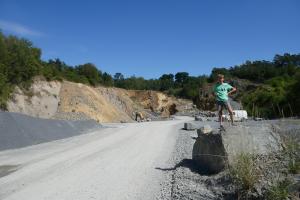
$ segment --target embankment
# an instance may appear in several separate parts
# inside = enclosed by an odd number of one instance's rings
[[[15,113],[4,112],[0,112],[0,150],[4,150],[8,149],[19,148],[32,145],[70,137],[78,135],[87,133],[100,128],[104,127],[92,120],[80,121],[53,120],[49,119],[44,119],[36,118],[21,114]]]

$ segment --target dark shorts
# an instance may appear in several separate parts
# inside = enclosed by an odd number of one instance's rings
[[[219,111],[223,110],[224,106],[227,110],[230,109],[231,109],[231,105],[230,105],[229,101],[216,101],[217,106],[218,110]]]

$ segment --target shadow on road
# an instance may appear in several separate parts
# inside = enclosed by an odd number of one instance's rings
[[[169,168],[162,168],[158,167],[154,168],[162,171],[173,171],[180,167],[182,167],[190,169],[192,172],[201,174],[202,175],[210,175],[207,170],[199,168],[196,164],[192,159],[184,159],[182,160],[173,167]]]
[[[8,175],[18,170],[18,165],[0,165],[0,178]]]

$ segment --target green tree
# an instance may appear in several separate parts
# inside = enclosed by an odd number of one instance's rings
[[[114,84],[114,83],[113,79],[111,75],[105,72],[104,72],[102,76],[102,84],[105,86],[113,86]]]
[[[124,75],[121,73],[115,73],[114,78],[114,80],[124,80]]]
[[[174,87],[174,75],[172,74],[164,74],[159,78],[160,84],[160,90],[164,91],[165,90],[169,90],[169,89]]]
[[[231,77],[231,75],[228,69],[224,68],[213,68],[210,76],[208,80],[209,82],[213,82],[217,80],[217,75],[219,74],[223,74],[226,78]]]
[[[87,64],[80,65],[76,67],[76,72],[77,70],[78,74],[83,76],[86,77],[89,83],[94,86],[100,83],[102,76],[101,78],[102,74],[101,71],[98,70],[94,64],[90,63],[85,63]]]
[[[179,72],[175,74],[175,83],[177,86],[178,87],[183,87],[184,84],[188,81],[189,73],[185,72]]]

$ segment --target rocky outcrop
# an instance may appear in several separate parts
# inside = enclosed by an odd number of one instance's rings
[[[59,94],[61,86],[61,82],[57,81],[53,81],[49,82],[42,80],[35,80],[34,84],[32,84],[30,88],[26,91],[22,90],[18,87],[16,87],[14,92],[11,98],[7,103],[7,107],[8,111],[13,112],[17,112],[26,114],[31,116],[43,118],[50,118],[54,116],[58,108],[59,98]]]
[[[209,127],[203,127],[197,130],[198,136],[195,143],[193,147],[193,159],[197,164],[201,170],[206,171],[209,173],[217,173],[221,171],[225,168],[226,164],[231,164],[239,153],[249,153],[255,155],[266,155],[272,152],[280,151],[281,147],[281,142],[279,134],[274,131],[273,125],[264,123],[256,123],[250,122],[247,124],[241,124],[237,126],[225,126],[226,131],[211,130]]]
[[[61,89],[60,94],[60,101],[58,109],[58,113],[83,113],[83,115],[87,116],[96,121],[101,122],[113,122],[128,121],[132,121],[132,118],[122,109],[114,104],[113,100],[109,99],[100,92],[99,91],[100,89],[95,88],[82,84],[78,83],[64,82]]]
[[[167,118],[179,111],[179,112],[187,110],[193,105],[191,101],[171,97],[161,92],[151,91],[127,90],[119,88],[93,87],[79,83],[75,83],[66,81],[61,82],[57,81],[47,81],[40,78],[35,80],[31,87],[27,90],[22,90],[16,87],[11,99],[8,103],[8,111],[21,113],[36,117],[45,118],[73,120],[87,120],[92,119],[98,122],[130,122],[134,121],[136,112],[141,112],[146,119],[154,119]]]

